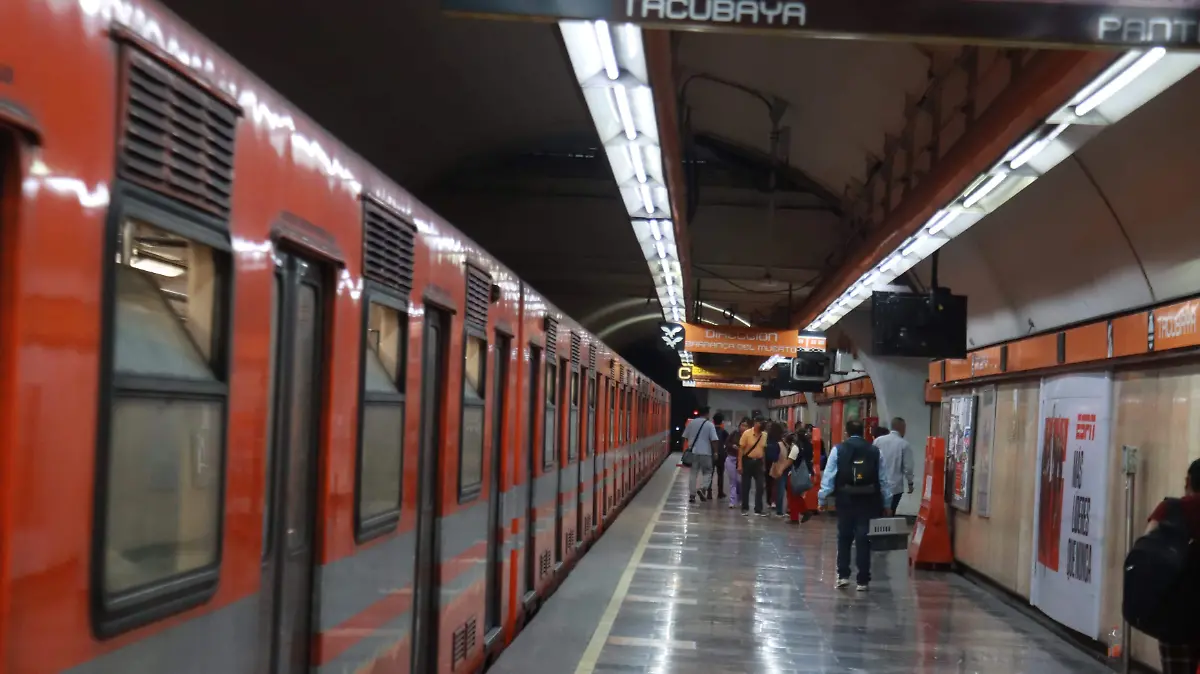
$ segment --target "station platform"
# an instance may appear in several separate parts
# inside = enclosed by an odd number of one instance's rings
[[[503,674],[547,673],[726,674],[819,672],[1033,674],[1107,672],[1107,666],[1050,632],[990,593],[954,573],[909,571],[905,551],[875,552],[870,592],[835,588],[836,525],[831,516],[819,516],[800,526],[778,518],[744,517],[724,501],[688,504],[687,469],[679,469],[671,456],[490,670]]]

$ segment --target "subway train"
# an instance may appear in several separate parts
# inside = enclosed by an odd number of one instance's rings
[[[667,454],[669,395],[464,236],[347,149],[163,7],[143,0],[8,0],[0,4],[0,321],[0,411],[0,672],[18,674],[448,673],[481,671],[515,637]]]

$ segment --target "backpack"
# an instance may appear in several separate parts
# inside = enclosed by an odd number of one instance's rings
[[[872,452],[873,446],[864,442],[855,443],[843,443],[839,448],[839,459],[836,477],[837,486],[836,491],[837,495],[854,496],[868,496],[880,493],[879,466],[878,451]]]
[[[1189,643],[1200,631],[1194,624],[1194,610],[1197,585],[1193,579],[1197,564],[1197,553],[1184,518],[1180,499],[1165,499],[1166,516],[1154,530],[1138,539],[1125,559],[1124,568],[1122,614],[1131,626],[1152,637],[1168,643]]]

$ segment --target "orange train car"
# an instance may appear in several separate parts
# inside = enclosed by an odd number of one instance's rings
[[[666,454],[669,396],[454,228],[372,168],[160,5],[140,0],[11,0],[0,4],[0,252],[0,399],[0,672],[20,674],[451,672],[480,670],[511,641]]]

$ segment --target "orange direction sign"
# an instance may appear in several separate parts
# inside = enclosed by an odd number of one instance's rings
[[[772,355],[793,356],[801,346],[799,330],[779,330],[748,328],[736,326],[701,326],[684,323],[684,350],[695,353],[711,353],[768,357]],[[806,347],[810,338],[806,336]]]

